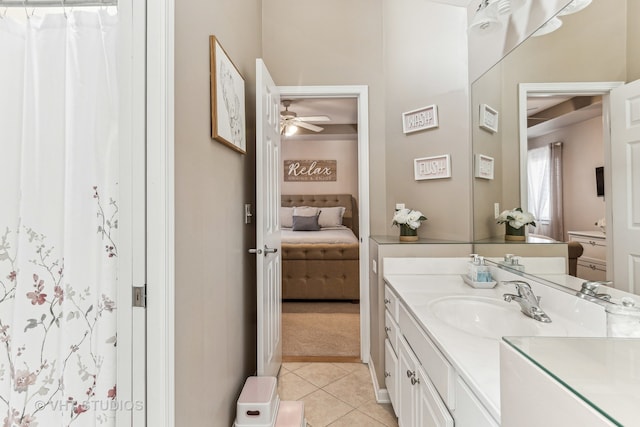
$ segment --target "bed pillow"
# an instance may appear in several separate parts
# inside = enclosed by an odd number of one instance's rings
[[[293,215],[293,224],[292,231],[320,231],[320,226],[318,222],[319,215],[311,216],[299,216]]]
[[[282,228],[292,228],[293,224],[293,212],[294,208],[292,207],[280,207],[280,224]]]
[[[304,206],[300,206],[298,207],[294,207],[293,210],[293,216],[297,216],[308,217],[317,216],[320,212],[319,208],[315,207]]]
[[[323,207],[320,212],[318,222],[321,228],[328,228],[339,227],[343,225],[343,216],[346,209],[345,207]]]

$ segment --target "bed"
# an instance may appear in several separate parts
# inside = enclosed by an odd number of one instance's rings
[[[286,221],[282,221],[282,300],[359,300],[359,239],[357,205],[354,198],[348,194],[337,194],[335,195],[282,195],[282,207],[288,208],[305,206],[319,208],[328,208],[345,207],[342,221],[343,227],[324,227],[317,231],[297,231],[284,227]]]

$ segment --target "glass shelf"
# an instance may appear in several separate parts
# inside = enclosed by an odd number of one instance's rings
[[[626,338],[578,338],[556,337],[504,337],[503,340],[525,357],[564,386],[581,399],[616,425],[621,426],[638,425],[638,409],[640,405],[640,339]]]

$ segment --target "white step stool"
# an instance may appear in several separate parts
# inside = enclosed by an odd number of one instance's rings
[[[239,427],[306,427],[306,422],[304,418],[304,403],[297,401],[280,401],[277,391],[277,378],[265,376],[259,377],[253,376],[247,378],[237,403],[237,411],[234,426]]]

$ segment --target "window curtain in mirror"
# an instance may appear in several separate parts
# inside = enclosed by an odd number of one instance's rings
[[[563,207],[563,168],[562,166],[563,158],[562,154],[563,142],[556,142],[549,145],[550,159],[550,177],[549,181],[550,187],[550,202],[549,211],[550,215],[549,232],[549,236],[558,241],[565,241],[564,232]]]
[[[116,286],[118,210],[118,129],[116,61],[117,18],[104,11],[77,11],[40,16],[37,8],[35,14],[22,23],[7,16],[0,20],[0,80],[3,89],[0,99],[0,198],[2,205],[0,212],[0,417],[4,427],[91,426],[114,426],[117,407],[116,366]]]
[[[557,142],[529,150],[527,160],[528,190],[528,199],[529,209],[536,219],[537,227],[530,226],[529,232],[549,237],[559,241],[564,241],[562,178],[562,142]]]

